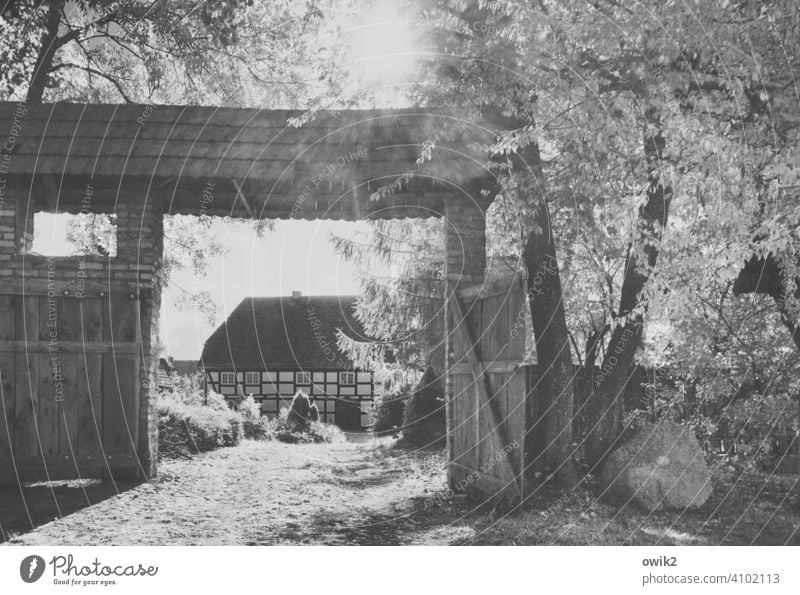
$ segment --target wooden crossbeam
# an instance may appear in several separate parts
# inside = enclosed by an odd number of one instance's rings
[[[242,192],[242,187],[238,184],[236,180],[231,180],[236,190],[237,195],[236,197],[241,201],[251,218],[255,218],[254,212],[245,195],[243,191]]]
[[[515,360],[493,360],[488,362],[479,362],[481,367],[485,373],[512,373],[526,364]],[[468,363],[461,363],[451,366],[451,372],[454,374],[470,374],[472,370],[472,365]]]
[[[95,342],[85,341],[60,341],[52,343],[48,341],[2,340],[0,344],[0,353],[37,353],[52,354],[60,352],[74,354],[107,353],[126,354],[137,355],[141,350],[140,344],[132,342],[99,341]]]

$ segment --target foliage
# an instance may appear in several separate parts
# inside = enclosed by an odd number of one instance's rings
[[[241,416],[233,411],[221,411],[200,405],[191,405],[162,395],[158,404],[159,457],[170,458],[208,451],[220,447],[237,445],[241,439]]]
[[[268,430],[263,422],[267,420],[261,414],[259,405],[255,401],[252,395],[249,395],[237,403],[236,411],[242,416],[242,431],[244,438],[258,440],[267,439]]]
[[[116,254],[116,216],[99,213],[80,213],[70,220],[67,225],[67,239],[75,246],[78,253],[83,254],[98,254],[104,256],[110,256]]]
[[[281,442],[296,444],[319,443],[337,443],[346,441],[345,434],[337,425],[320,422],[311,422],[304,431],[298,431],[287,425],[279,425],[275,430],[275,439]]]
[[[331,240],[337,253],[360,269],[360,289],[356,306],[356,316],[363,326],[367,335],[377,339],[371,343],[358,343],[339,336],[339,347],[350,356],[357,366],[369,369],[380,369],[388,361],[422,371],[429,363],[443,369],[443,344],[441,338],[443,330],[442,288],[443,282],[442,230],[438,221],[377,220],[367,222],[348,237],[333,236]]]
[[[243,419],[242,428],[243,438],[253,440],[274,440],[276,432],[276,425],[270,420],[265,417],[257,419]]]
[[[371,413],[372,421],[372,430],[374,434],[379,435],[389,434],[401,431],[403,423],[404,413],[404,409],[407,401],[412,393],[412,388],[409,384],[397,388],[391,392],[376,396],[374,400]]]
[[[775,440],[783,442],[783,448],[787,447],[787,440],[794,436],[800,426],[800,408],[797,401],[786,395],[778,396],[758,396],[732,404],[726,413],[726,417],[731,420],[727,432],[736,447],[736,454],[751,462],[775,455]]]
[[[432,368],[428,368],[415,388],[412,396],[407,400],[404,410],[401,442],[403,446],[424,448],[439,446],[443,443],[446,433],[446,425],[444,395],[440,380]]]
[[[294,396],[290,405],[286,418],[286,425],[294,430],[302,432],[306,430],[310,423],[310,401],[307,394],[299,390]]]
[[[324,11],[329,7],[325,2],[227,0],[209,5],[182,1],[146,5],[136,0],[96,0],[80,3],[67,3],[62,0],[48,0],[40,3],[17,1],[17,11],[3,14],[0,54],[11,68],[0,76],[0,94],[15,97],[37,90],[48,100],[57,98],[101,103],[109,99],[161,103],[193,103],[254,105],[293,104],[314,96],[328,79],[319,76],[320,69],[333,55],[319,50],[319,31],[330,27]],[[37,61],[44,66],[32,77]],[[311,77],[317,77],[314,85],[308,84]]]
[[[459,97],[476,111],[498,109],[524,123],[497,143],[501,157],[536,142],[542,152],[543,170],[533,181],[534,192],[524,193],[526,168],[511,169],[496,204],[500,213],[489,221],[515,238],[517,223],[536,228],[529,197],[544,196],[549,203],[561,254],[567,315],[575,360],[584,361],[599,336],[599,353],[609,353],[609,330],[631,319],[618,310],[626,255],[639,254],[638,264],[650,278],[630,315],[641,318],[647,313],[640,362],[672,370],[687,383],[697,382],[698,406],[690,417],[698,429],[716,426],[730,400],[746,399],[764,392],[797,394],[797,355],[782,325],[788,327],[769,300],[732,297],[731,285],[749,257],[773,254],[780,262],[785,302],[792,302],[798,250],[797,201],[789,198],[800,173],[794,165],[800,132],[800,106],[792,82],[797,79],[798,19],[786,2],[694,2],[653,6],[613,3],[541,2],[534,11],[524,2],[490,1],[464,9],[464,3],[431,1],[420,19],[449,44],[453,56],[469,56],[469,60],[437,61],[438,85],[418,86],[424,101],[440,105]],[[656,175],[670,191],[669,220],[661,229],[642,230],[636,217],[651,178],[642,140],[656,131],[664,140]],[[657,402],[657,415],[682,415],[684,392],[672,389]],[[654,268],[642,256],[655,246],[660,251]]]
[[[321,443],[333,443],[344,442],[346,438],[344,433],[337,425],[320,422],[310,422],[302,431],[288,422],[290,411],[287,407],[279,412],[277,417],[273,419],[262,418],[261,424],[264,434],[264,439],[296,444]]]
[[[224,395],[217,393],[214,391],[209,389],[203,400],[204,405],[218,411],[224,411],[231,410],[227,400]]]
[[[242,416],[246,420],[255,420],[260,419],[261,415],[259,403],[258,405],[252,395],[248,395],[242,399],[237,404],[236,409]]]
[[[161,397],[169,401],[174,401],[185,405],[194,406],[205,406],[217,411],[227,412],[231,409],[224,396],[210,389],[204,389],[201,371],[189,376],[181,375],[172,375],[172,388],[162,391]]]

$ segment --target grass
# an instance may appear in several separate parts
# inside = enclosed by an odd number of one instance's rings
[[[475,534],[460,542],[475,545],[800,545],[800,507],[793,499],[797,477],[742,471],[730,466],[715,469],[713,494],[707,503],[698,509],[689,511],[665,511],[650,514],[627,508],[623,511],[598,501],[594,486],[586,485],[566,494],[553,492],[532,497],[521,510],[512,515],[488,514],[470,516],[468,522]]]

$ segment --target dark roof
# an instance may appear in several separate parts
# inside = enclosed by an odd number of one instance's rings
[[[359,219],[367,213],[375,217],[428,217],[441,215],[443,194],[492,179],[485,167],[493,141],[504,123],[473,122],[470,115],[459,109],[323,110],[299,127],[294,120],[308,115],[303,111],[187,106],[54,103],[32,106],[0,101],[0,130],[18,133],[8,169],[9,175],[54,174],[57,178],[59,211],[80,212],[88,176],[94,189],[93,210],[105,194],[100,189],[115,189],[126,184],[146,184],[150,198],[162,191],[172,213],[222,215],[292,219],[305,218]],[[411,172],[419,174],[403,183],[406,191],[372,201],[368,196],[379,187]],[[419,154],[430,140],[436,140],[433,158],[418,164]],[[202,193],[213,194],[213,202],[198,200]]]
[[[191,376],[195,374],[199,371],[199,360],[173,360],[172,363],[175,373],[181,375],[186,375]]]
[[[169,364],[165,358],[159,358],[159,364],[157,374],[157,388],[161,389],[168,388],[172,388],[173,384],[169,374],[170,370]]]
[[[201,359],[206,369],[283,369],[328,370],[352,367],[352,362],[337,349],[337,329],[355,340],[368,340],[354,314],[355,296],[301,296],[297,297],[263,297],[245,298],[234,310],[223,324],[215,330],[206,342]]]

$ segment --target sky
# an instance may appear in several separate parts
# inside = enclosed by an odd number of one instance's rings
[[[194,279],[190,270],[177,271],[163,292],[160,325],[160,336],[163,347],[162,357],[170,356],[179,360],[199,360],[204,342],[213,331],[245,297],[290,295],[294,290],[306,295],[355,295],[358,291],[357,270],[336,255],[329,238],[331,232],[345,237],[357,227],[358,223],[339,221],[276,221],[274,230],[265,232],[263,238],[258,238],[250,226],[227,224],[223,219],[215,218],[209,233],[219,239],[228,249],[226,254],[212,259],[208,264],[208,275],[203,279]],[[35,223],[34,251],[47,255],[65,255],[74,253],[74,247],[66,238],[65,225],[67,216],[37,213]],[[210,292],[217,309],[216,326],[211,326],[202,313],[175,305],[183,292],[177,287],[188,289],[195,287]]]
[[[217,324],[221,323],[245,297],[260,296],[288,296],[294,291],[300,291],[304,295],[352,295],[358,293],[357,271],[336,255],[328,238],[330,233],[346,236],[356,224],[350,222],[330,221],[277,221],[273,231],[267,231],[260,240],[250,228],[240,225],[227,225],[221,220],[215,220],[211,230],[228,248],[227,254],[211,261],[206,278],[194,280],[191,271],[183,271],[174,275],[174,283],[189,290],[195,282],[199,288],[210,291],[217,308]],[[214,328],[207,323],[204,316],[192,310],[179,309],[175,304],[182,291],[171,285],[166,288],[162,301],[161,324],[161,339],[164,346],[164,354],[179,359],[199,359],[203,344]]]

